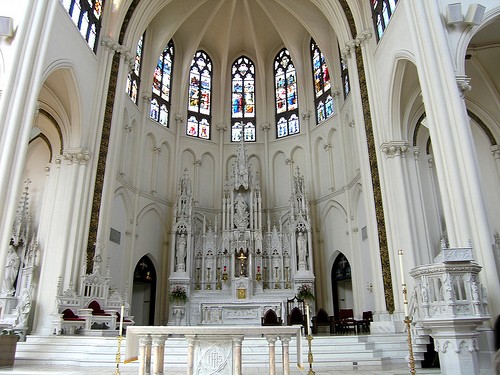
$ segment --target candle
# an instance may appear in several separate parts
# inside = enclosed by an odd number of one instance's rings
[[[402,290],[404,299],[404,310],[405,318],[409,316],[408,306],[407,295],[407,290],[404,276],[403,257],[403,251],[399,249],[398,253],[399,257],[400,269],[402,286]]]
[[[124,305],[122,305],[121,308],[120,318],[119,331],[119,335],[122,336],[123,323],[124,313]]]
[[[307,331],[307,335],[310,336],[310,321],[309,306],[310,305],[306,304],[306,323]]]

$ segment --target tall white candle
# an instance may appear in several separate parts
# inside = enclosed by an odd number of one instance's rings
[[[402,290],[404,299],[404,305],[403,303],[405,317],[408,317],[409,315],[408,307],[407,292],[406,284],[404,276],[403,257],[403,251],[399,249],[398,253],[399,257],[400,269],[402,286]]]
[[[306,304],[306,323],[307,331],[307,335],[310,336],[310,319],[309,306],[310,305]]]
[[[119,331],[119,335],[122,336],[123,323],[124,315],[124,305],[121,306],[120,318]]]

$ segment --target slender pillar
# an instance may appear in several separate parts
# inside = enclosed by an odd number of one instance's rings
[[[187,363],[187,375],[192,375],[193,373],[194,359],[194,345],[195,341],[194,340],[194,336],[189,336],[187,335],[185,336],[188,342]]]
[[[276,375],[276,369],[275,348],[275,344],[277,337],[273,335],[274,336],[266,336],[266,340],[268,341],[269,355],[269,375]]]
[[[166,340],[165,336],[155,336],[152,340],[152,348],[153,370],[153,375],[163,375],[164,363],[164,358],[165,340]]]
[[[289,349],[289,343],[292,337],[288,336],[282,336],[280,337],[282,344],[282,350],[283,370],[283,375],[288,375],[290,374],[290,370]]]
[[[148,336],[139,338],[139,353],[138,357],[139,365],[139,375],[150,375],[151,359],[151,337],[149,334]]]
[[[233,337],[233,370],[232,374],[235,375],[241,375],[242,361],[242,346],[243,336],[239,336],[241,337]]]

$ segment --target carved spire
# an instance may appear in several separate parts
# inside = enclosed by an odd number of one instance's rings
[[[248,189],[250,184],[250,168],[246,152],[246,148],[244,144],[244,137],[241,137],[238,147],[237,154],[237,162],[233,165],[233,169],[234,189],[238,190],[241,185],[244,189]]]

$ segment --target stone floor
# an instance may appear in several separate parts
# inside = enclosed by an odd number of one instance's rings
[[[31,375],[50,375],[54,374],[69,375],[91,374],[94,375],[108,375],[116,374],[116,366],[107,365],[103,366],[81,366],[49,365],[15,364],[13,368],[0,368],[0,374]],[[337,367],[337,368],[314,370],[316,375],[333,375],[337,374],[348,375],[403,375],[410,374],[409,368],[400,366],[395,366],[388,369],[371,369],[361,368],[361,369]],[[138,366],[135,364],[127,364],[119,366],[119,374],[127,375],[138,374]],[[243,375],[266,375],[270,373],[265,369],[243,369]],[[439,369],[416,369],[417,375],[441,375]],[[185,374],[186,370],[182,368],[174,368],[170,369],[166,368],[164,373],[165,375],[174,374]],[[307,375],[309,370],[308,367],[301,371],[295,367],[291,369],[291,374],[296,375],[300,374]],[[282,371],[277,370],[277,375],[282,374]]]

